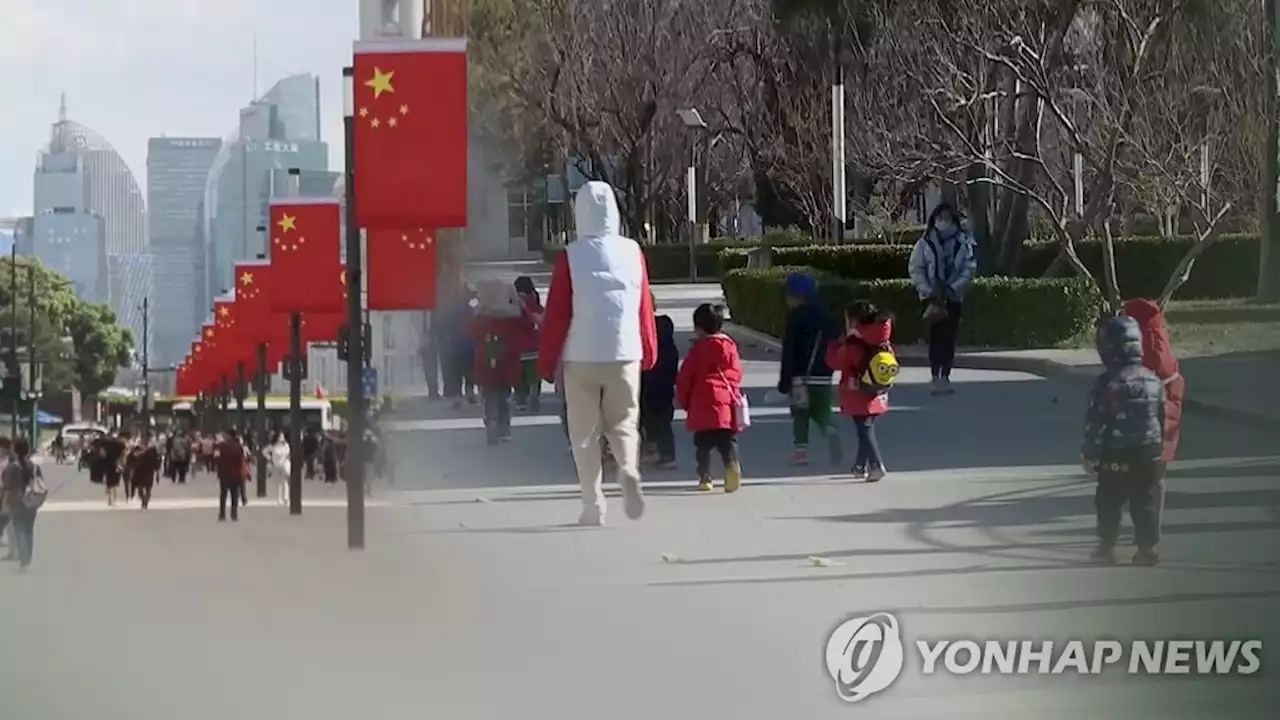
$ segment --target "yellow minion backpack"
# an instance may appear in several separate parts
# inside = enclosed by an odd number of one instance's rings
[[[877,395],[886,394],[892,387],[900,371],[900,365],[892,347],[888,342],[879,344],[869,344],[864,348],[863,359],[855,374],[859,390]]]

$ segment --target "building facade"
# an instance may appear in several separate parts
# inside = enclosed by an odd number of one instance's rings
[[[150,262],[146,241],[144,200],[133,172],[106,139],[84,125],[68,120],[65,98],[53,127],[49,145],[39,154],[34,180],[35,188],[32,248],[37,257],[44,253],[50,264],[67,273],[84,293],[84,299],[109,303],[121,323],[131,327],[137,339],[144,335],[140,299],[150,294]],[[94,266],[91,278],[88,266]]]
[[[148,242],[152,258],[152,287],[150,311],[154,353],[152,364],[162,367],[180,362],[198,331],[191,309],[192,288],[195,284],[197,266],[193,242],[196,236],[200,207],[209,170],[222,144],[220,138],[176,138],[161,137],[149,139],[147,161]]]

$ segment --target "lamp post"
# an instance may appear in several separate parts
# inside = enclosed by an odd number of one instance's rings
[[[11,274],[10,281],[11,309],[9,360],[7,371],[13,382],[11,389],[12,393],[11,412],[11,437],[17,439],[19,432],[19,423],[21,395],[21,376],[18,358],[18,339],[17,296],[18,292],[17,273],[17,249],[15,243],[11,251]]]
[[[141,308],[142,312],[142,326],[141,369],[143,379],[143,391],[141,412],[142,426],[142,437],[144,441],[150,438],[151,420],[150,409],[151,395],[149,359],[149,298],[144,298]]]
[[[687,216],[689,231],[688,239],[689,255],[689,267],[691,282],[697,282],[697,255],[696,250],[698,230],[697,197],[697,173],[696,168],[698,139],[707,131],[708,127],[697,108],[686,108],[677,111],[679,118],[690,134],[689,149],[689,163],[686,174]]]
[[[343,93],[345,176],[345,218],[347,293],[347,319],[346,323],[348,418],[346,474],[348,542],[349,549],[363,549],[365,544],[365,517],[364,506],[366,401],[364,388],[365,324],[362,309],[362,253],[361,230],[356,222],[354,159],[355,132],[354,85],[353,68],[347,66],[343,71]]]

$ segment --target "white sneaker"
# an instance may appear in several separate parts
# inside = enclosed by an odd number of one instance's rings
[[[624,495],[624,509],[628,517],[633,520],[639,520],[645,513],[645,502],[640,485],[639,477],[624,477],[620,479]]]
[[[604,514],[601,510],[588,508],[584,509],[578,520],[578,525],[586,527],[596,527],[603,526],[605,518]]]
[[[887,471],[882,467],[877,467],[869,470],[866,477],[866,482],[871,483],[878,482],[887,477]]]
[[[931,382],[931,394],[936,395],[941,395],[945,394],[944,385],[943,386],[944,380],[940,377],[934,377]]]

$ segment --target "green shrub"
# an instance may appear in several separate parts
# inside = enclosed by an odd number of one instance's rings
[[[1091,333],[1102,309],[1102,301],[1093,284],[1081,279],[977,278],[967,294],[959,341],[961,345],[1017,349],[1056,346],[1073,342]],[[820,300],[834,313],[842,313],[845,306],[858,299],[866,299],[895,314],[894,342],[905,345],[924,341],[925,333],[921,303],[909,280],[852,280],[805,267],[775,267],[767,269],[733,270],[722,279],[722,286],[733,321],[776,337],[782,334],[786,313],[782,288],[787,273],[810,270],[818,279]]]
[[[728,248],[747,250],[758,247],[763,243],[773,246],[789,246],[811,244],[814,239],[809,235],[793,229],[769,230],[763,237],[741,238],[717,237],[706,243],[694,247],[699,279],[717,279],[720,274],[719,253]],[[689,245],[682,243],[664,243],[642,246],[651,280],[679,280],[689,278]],[[551,263],[563,248],[558,246],[542,248],[542,253],[545,261]]]
[[[807,266],[847,278],[866,279],[905,279],[908,275],[908,262],[912,248],[911,244],[890,245],[886,244],[849,244],[845,245],[815,245],[774,248],[772,252],[772,264],[788,266]],[[722,274],[734,269],[746,268],[748,249],[728,248],[720,252],[719,259]]]
[[[1174,296],[1178,299],[1209,299],[1253,296],[1255,290],[1259,253],[1260,236],[1251,234],[1223,235],[1197,260],[1189,279]],[[1125,297],[1155,297],[1161,292],[1175,268],[1195,242],[1195,237],[1180,236],[1167,239],[1158,237],[1131,236],[1117,239],[1115,246],[1116,268],[1121,294]],[[1059,245],[1055,243],[1032,243],[1024,249],[1020,272],[1023,277],[1041,277],[1058,255]],[[1078,244],[1077,251],[1083,262],[1097,278],[1102,278],[1102,246],[1100,241],[1091,240]]]

